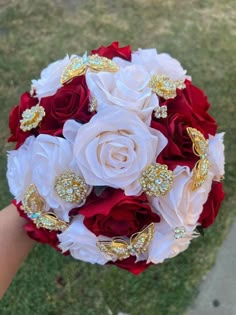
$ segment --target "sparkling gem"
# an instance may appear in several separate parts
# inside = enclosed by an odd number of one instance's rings
[[[187,234],[186,235],[186,231],[185,227],[181,226],[183,227],[176,227],[174,231],[175,233],[175,235],[174,235],[176,239],[185,238]]]
[[[168,106],[165,105],[157,107],[154,111],[154,114],[155,118],[159,119],[162,118],[166,118],[167,116],[167,107]]]
[[[95,112],[97,109],[97,101],[96,97],[92,97],[89,104],[89,112]]]

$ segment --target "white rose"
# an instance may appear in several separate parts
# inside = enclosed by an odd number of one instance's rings
[[[7,175],[8,182],[10,191],[18,203],[23,199],[25,190],[27,189],[32,182],[32,174],[30,166],[32,144],[36,138],[33,136],[27,138],[24,144],[17,150],[13,150],[8,152]]]
[[[149,86],[150,76],[146,69],[142,66],[138,65],[134,65],[129,62],[123,62],[121,67],[120,61],[119,63],[120,58],[115,58],[114,61],[120,66],[120,70],[116,73],[102,72],[98,72],[98,73],[87,71],[86,76],[86,80],[88,87],[91,92],[91,95],[96,97],[98,105],[97,108],[97,112],[107,107],[116,107],[131,111],[135,113],[145,122],[149,125],[150,123],[151,117],[153,110],[159,106],[158,97],[154,94]]]
[[[175,80],[185,80],[186,78],[190,79],[191,78],[186,76],[186,70],[184,70],[180,63],[177,59],[172,58],[169,54],[164,53],[158,54],[156,50],[157,49],[139,49],[139,50],[132,53],[132,63],[135,64],[141,65],[152,75],[156,74],[159,75],[165,75],[169,77],[170,79]]]
[[[187,249],[189,245],[192,238],[191,233],[194,231],[190,229],[188,235],[184,238],[175,239],[175,234],[173,228],[169,226],[167,222],[162,218],[160,222],[155,224],[155,228],[154,235],[149,247],[147,263],[151,262],[156,264],[158,263],[162,263],[165,259],[174,257],[183,251]]]
[[[62,233],[58,235],[60,243],[58,247],[65,253],[69,249],[71,256],[77,259],[91,263],[105,264],[108,260],[104,255],[98,248],[96,244],[98,238],[90,231],[84,226],[83,222],[84,216],[78,215],[73,218],[72,222],[68,228]]]
[[[10,190],[18,202],[22,201],[26,190],[30,184],[36,185],[38,192],[46,200],[46,207],[45,211],[49,211],[51,207],[60,219],[67,221],[69,220],[68,212],[72,209],[81,205],[80,204],[67,202],[59,197],[54,187],[56,178],[64,173],[71,172],[82,177],[77,165],[73,159],[73,155],[72,144],[66,140],[62,138],[45,135],[39,135],[37,138],[33,137],[28,138],[26,141],[18,150],[10,151],[8,155],[8,167],[7,176],[10,188]]]
[[[41,196],[45,198],[48,206],[63,220],[68,221],[69,219],[68,213],[72,209],[78,206],[78,204],[64,201],[63,199],[59,197],[54,187],[56,178],[64,173],[70,172],[75,174],[81,176],[81,172],[73,159],[73,149],[71,143],[62,138],[48,135],[39,135],[34,142],[32,148],[31,166],[32,170],[32,181],[36,186]]]
[[[94,186],[101,186],[105,185],[116,188],[120,188],[124,190],[126,195],[137,195],[141,193],[141,187],[139,180],[141,173],[148,164],[155,162],[157,157],[166,145],[167,140],[162,133],[149,127],[131,112],[122,110],[112,110],[106,109],[97,113],[86,125],[81,125],[73,121],[66,121],[63,132],[65,137],[74,143],[74,154],[78,165],[87,183]]]
[[[32,84],[34,87],[36,91],[36,97],[40,99],[44,97],[50,96],[55,94],[58,89],[62,86],[60,82],[61,77],[62,73],[64,70],[70,63],[71,58],[67,55],[62,59],[54,62],[50,64],[41,72],[40,79],[36,80],[32,80]]]

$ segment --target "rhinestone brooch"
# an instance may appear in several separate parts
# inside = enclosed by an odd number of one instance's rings
[[[143,191],[149,196],[155,196],[157,197],[161,195],[165,195],[171,190],[173,182],[173,172],[170,170],[168,170],[168,166],[157,163],[156,164],[148,166],[146,168],[142,174],[142,178],[141,176],[140,181]]]
[[[89,192],[89,187],[86,183],[83,178],[73,173],[68,172],[61,175],[56,178],[55,185],[55,189],[59,197],[65,201],[69,203],[77,203],[80,205],[84,203],[85,202]]]
[[[183,80],[171,80],[168,76],[164,75],[153,75],[150,80],[149,85],[152,90],[152,92],[157,94],[159,96],[164,98],[165,99],[175,98],[176,96],[176,89],[183,89],[186,87]]]

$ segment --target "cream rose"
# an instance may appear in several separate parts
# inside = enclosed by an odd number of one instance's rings
[[[170,226],[168,224],[162,217],[160,223],[155,223],[155,228],[154,235],[149,247],[148,254],[147,263],[151,262],[156,264],[158,263],[162,263],[165,259],[175,257],[181,252],[187,249],[192,239],[192,235],[193,230],[189,229],[188,234],[185,238],[181,238],[177,239],[175,237],[174,229]]]
[[[32,84],[36,91],[36,96],[40,99],[43,97],[54,95],[58,89],[62,86],[60,82],[61,77],[62,73],[64,70],[70,63],[71,58],[67,55],[62,59],[54,62],[50,64],[43,70],[42,71],[40,75],[40,79],[36,80],[32,80]]]
[[[139,117],[128,111],[122,110],[112,110],[107,109],[98,112],[86,125],[81,125],[73,121],[66,121],[63,131],[65,138],[73,142],[74,148],[74,155],[78,165],[87,183],[94,186],[101,186],[105,185],[116,188],[120,188],[124,190],[126,195],[137,195],[141,193],[141,187],[139,180],[141,173],[148,164],[155,162],[157,157],[166,145],[167,140],[162,133],[149,127],[139,119]]]
[[[197,190],[193,191],[191,188],[193,175],[189,168],[180,166],[176,167],[173,173],[174,180],[172,188],[168,194],[164,196],[160,196],[159,198],[149,198],[150,204],[155,211],[161,214],[169,225],[174,228],[176,227],[183,226],[187,229],[194,229],[198,223],[198,220],[210,192],[213,180],[220,180],[224,173],[224,156],[223,133],[212,136],[209,137],[209,145],[207,157],[209,161],[209,168],[208,175],[205,181]]]
[[[150,76],[147,70],[142,65],[134,65],[129,62],[119,62],[120,58],[115,58],[116,62],[120,66],[120,70],[116,73],[102,72],[97,73],[88,71],[86,74],[86,80],[88,87],[91,91],[91,95],[96,97],[98,105],[97,112],[109,106],[110,108],[116,107],[131,111],[136,114],[145,122],[149,125],[150,123],[151,117],[153,110],[159,106],[158,97],[154,94],[149,86]]]
[[[59,238],[60,243],[58,247],[64,252],[69,250],[72,257],[76,259],[92,263],[92,264],[96,263],[104,265],[108,260],[102,252],[98,248],[96,244],[98,238],[90,231],[84,226],[83,221],[84,217],[81,215],[76,215],[73,219],[69,227],[62,233],[58,235],[58,240]]]
[[[190,77],[186,76],[186,70],[184,70],[179,61],[174,58],[172,58],[169,54],[163,53],[158,54],[156,50],[157,49],[139,49],[139,50],[132,53],[132,62],[133,64],[142,65],[151,75],[155,74],[160,75],[165,75],[169,77],[170,79],[175,80],[185,80],[186,78],[190,79]]]
[[[212,173],[209,173],[206,181],[196,191],[192,191],[191,187],[192,181],[192,173],[188,167],[177,166],[173,173],[173,177],[174,179],[172,188],[168,194],[164,196],[159,196],[159,198],[150,198],[149,200],[151,205],[155,212],[162,215],[169,226],[173,228],[183,226],[187,229],[193,230],[197,225],[198,219],[202,211],[204,203],[206,202],[208,195],[210,191],[213,177]]]

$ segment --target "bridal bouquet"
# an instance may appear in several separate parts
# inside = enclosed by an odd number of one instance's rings
[[[32,81],[31,91],[23,93],[19,104],[11,110],[9,122],[11,133],[10,141],[16,142],[16,148],[8,153],[8,169],[7,174],[10,190],[14,197],[14,202],[21,216],[26,218],[25,229],[29,236],[42,243],[48,244],[65,254],[69,254],[76,259],[103,265],[110,263],[138,274],[150,265],[160,263],[187,249],[192,239],[198,236],[200,231],[213,223],[224,195],[221,180],[224,174],[224,156],[223,133],[217,133],[217,124],[208,112],[210,105],[202,90],[193,85],[191,79],[178,61],[165,53],[159,53],[154,49],[140,49],[132,52],[129,46],[121,47],[115,42],[107,47],[102,46],[89,54],[68,56],[51,64],[41,72],[41,78]]]

